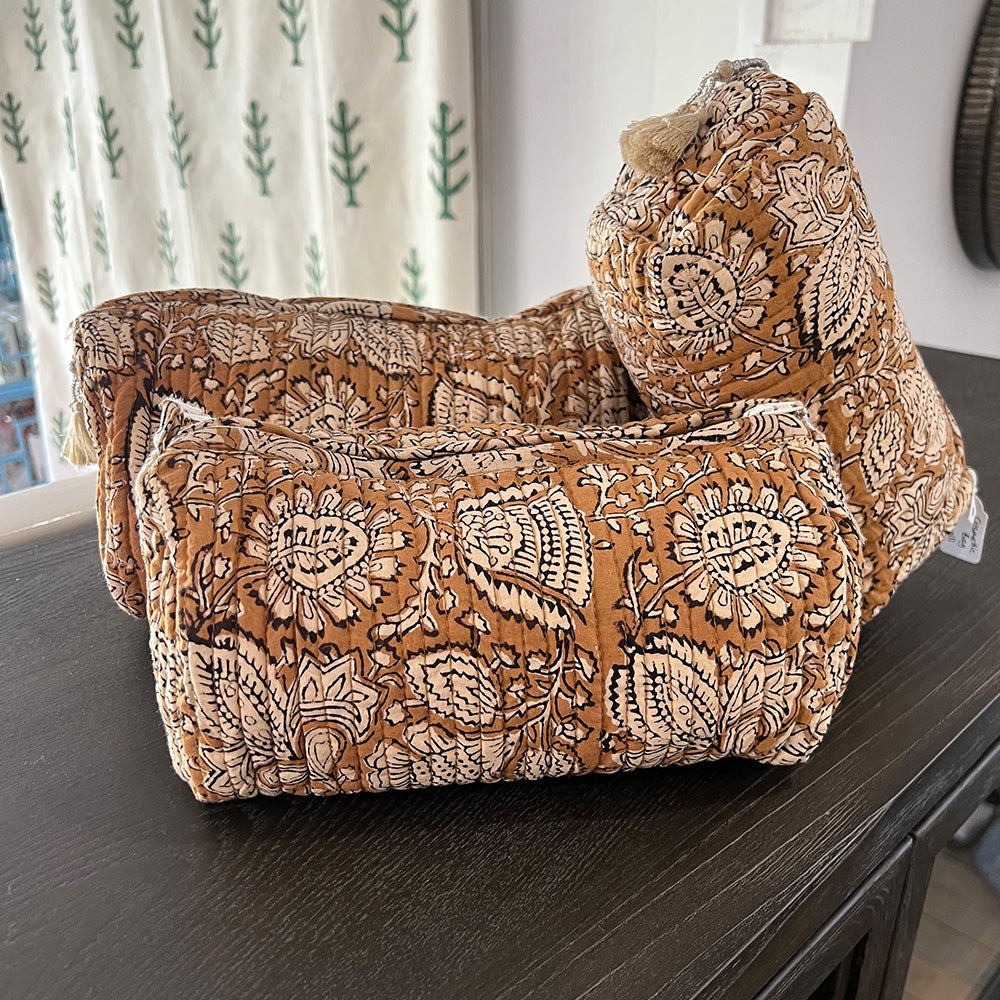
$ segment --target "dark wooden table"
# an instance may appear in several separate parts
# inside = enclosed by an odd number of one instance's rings
[[[279,799],[215,806],[198,805],[171,769],[153,694],[144,626],[115,609],[101,581],[94,530],[81,530],[0,554],[0,997],[12,998],[435,998],[752,998],[1000,736],[1000,529],[998,523],[977,568],[938,553],[902,586],[889,608],[865,629],[856,671],[826,740],[809,763],[789,770],[733,761],[623,775],[314,800]],[[986,506],[1000,520],[1000,362],[927,350],[926,361],[961,423]]]

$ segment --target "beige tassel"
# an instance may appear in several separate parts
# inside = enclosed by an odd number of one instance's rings
[[[76,467],[97,463],[98,456],[92,440],[87,429],[82,403],[78,399],[74,399],[71,404],[71,418],[70,427],[63,444],[60,455]]]
[[[621,133],[620,144],[623,160],[632,169],[642,173],[657,175],[668,174],[694,139],[707,116],[707,110],[691,103],[680,106],[674,113],[662,116],[656,116],[632,123]]]
[[[671,173],[684,152],[694,140],[707,118],[707,107],[718,85],[726,83],[746,69],[768,69],[767,63],[759,58],[733,61],[723,60],[705,77],[692,97],[672,113],[633,122],[620,134],[620,145],[624,162],[632,169],[645,174],[664,175]]]

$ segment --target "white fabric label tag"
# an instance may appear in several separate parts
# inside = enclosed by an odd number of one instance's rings
[[[988,518],[976,487],[974,489],[972,500],[966,512],[940,546],[941,551],[972,564],[979,564],[982,555]]]

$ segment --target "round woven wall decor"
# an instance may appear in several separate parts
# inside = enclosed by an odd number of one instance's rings
[[[1000,0],[988,0],[967,69],[955,140],[953,170],[953,198],[957,227],[964,250],[973,263],[982,268],[1000,268]]]

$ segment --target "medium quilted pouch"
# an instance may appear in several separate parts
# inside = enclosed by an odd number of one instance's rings
[[[248,420],[220,420],[168,403],[151,452],[136,481],[136,501],[158,698],[175,770],[204,802],[278,793],[327,794],[609,771],[737,756],[783,765],[807,759],[823,736],[850,674],[861,620],[861,537],[848,510],[830,451],[797,402],[735,405],[711,426],[650,421],[572,430],[519,424],[305,435]]]

